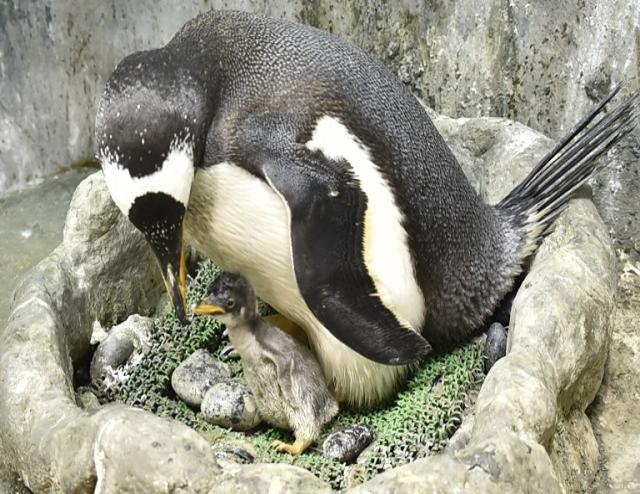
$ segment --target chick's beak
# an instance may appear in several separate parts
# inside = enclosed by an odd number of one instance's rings
[[[186,264],[184,248],[180,248],[179,260],[174,263],[178,265],[178,273],[172,262],[167,263],[163,270],[163,276],[166,288],[177,315],[179,321],[184,325],[189,323],[186,313]]]
[[[198,305],[193,308],[193,313],[200,315],[209,315],[224,314],[227,312],[223,306],[222,302],[218,301],[215,297],[211,295],[205,299]]]

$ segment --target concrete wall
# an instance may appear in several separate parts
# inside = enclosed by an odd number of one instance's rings
[[[196,5],[181,6],[173,9],[154,9],[152,1],[130,2],[86,2],[51,0],[45,1],[1,0],[0,8],[0,190],[55,172],[61,165],[92,156],[92,131],[96,102],[105,78],[122,56],[131,51],[146,48],[167,41],[180,24],[198,10]]]
[[[571,127],[615,82],[626,81],[627,93],[639,87],[640,0],[549,0],[543,3],[516,0],[353,0],[340,3],[321,0],[236,1],[108,0],[100,1],[48,0],[42,1],[0,0],[0,191],[57,171],[62,165],[91,157],[93,123],[96,101],[106,77],[120,58],[133,51],[158,46],[166,42],[182,23],[200,11],[213,7],[243,9],[308,23],[346,37],[383,60],[433,108],[451,116],[507,116],[556,138]],[[640,247],[640,165],[640,139],[637,132],[619,151],[615,162],[596,184],[599,209],[624,245]]]
[[[101,1],[51,0],[0,0],[0,192],[52,173],[67,164],[93,157],[93,129],[96,107],[104,82],[119,60],[131,52],[156,47],[166,43],[185,21],[212,6],[208,1],[141,0],[133,2],[122,0]],[[214,6],[258,11],[280,17],[287,16],[286,9],[248,1],[215,2]],[[292,12],[288,17],[295,18]]]

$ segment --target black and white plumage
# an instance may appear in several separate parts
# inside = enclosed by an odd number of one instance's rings
[[[603,105],[496,207],[484,204],[467,180],[454,157],[417,100],[382,64],[340,39],[313,28],[237,12],[211,11],[192,20],[163,48],[131,55],[120,63],[109,80],[99,108],[96,129],[100,160],[113,198],[154,247],[178,313],[184,319],[184,275],[180,259],[181,237],[225,268],[245,275],[259,296],[304,330],[339,401],[368,406],[391,396],[411,365],[435,347],[461,342],[482,325],[511,287],[556,214],[596,167],[595,160],[634,126],[637,97],[605,116]]]
[[[262,418],[274,426],[293,431],[296,439],[292,445],[277,440],[272,444],[277,450],[299,455],[318,438],[324,425],[333,419],[338,411],[338,404],[328,389],[321,368],[306,346],[279,328],[268,324],[259,317],[256,296],[245,278],[235,274],[223,272],[209,289],[210,293],[193,311],[199,314],[210,314],[225,323],[231,341],[242,360],[245,377],[254,395]]]

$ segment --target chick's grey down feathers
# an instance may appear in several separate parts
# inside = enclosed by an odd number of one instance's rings
[[[230,338],[242,358],[245,376],[255,396],[257,405],[263,418],[274,426],[294,431],[296,438],[301,438],[313,442],[319,435],[323,426],[338,413],[338,405],[328,389],[320,367],[308,348],[294,338],[276,327],[257,319],[252,329],[245,326],[236,327],[229,332]]]

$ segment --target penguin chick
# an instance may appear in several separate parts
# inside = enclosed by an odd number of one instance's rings
[[[247,381],[256,399],[258,408],[264,420],[277,427],[294,431],[295,439],[293,445],[275,440],[272,445],[276,450],[296,455],[306,450],[318,437],[322,429],[338,412],[338,404],[328,388],[319,365],[309,349],[296,339],[275,326],[268,324],[258,316],[257,300],[253,290],[245,278],[236,274],[222,273],[210,288],[210,295],[194,308],[194,313],[212,315],[227,326],[230,340],[241,357]]]

